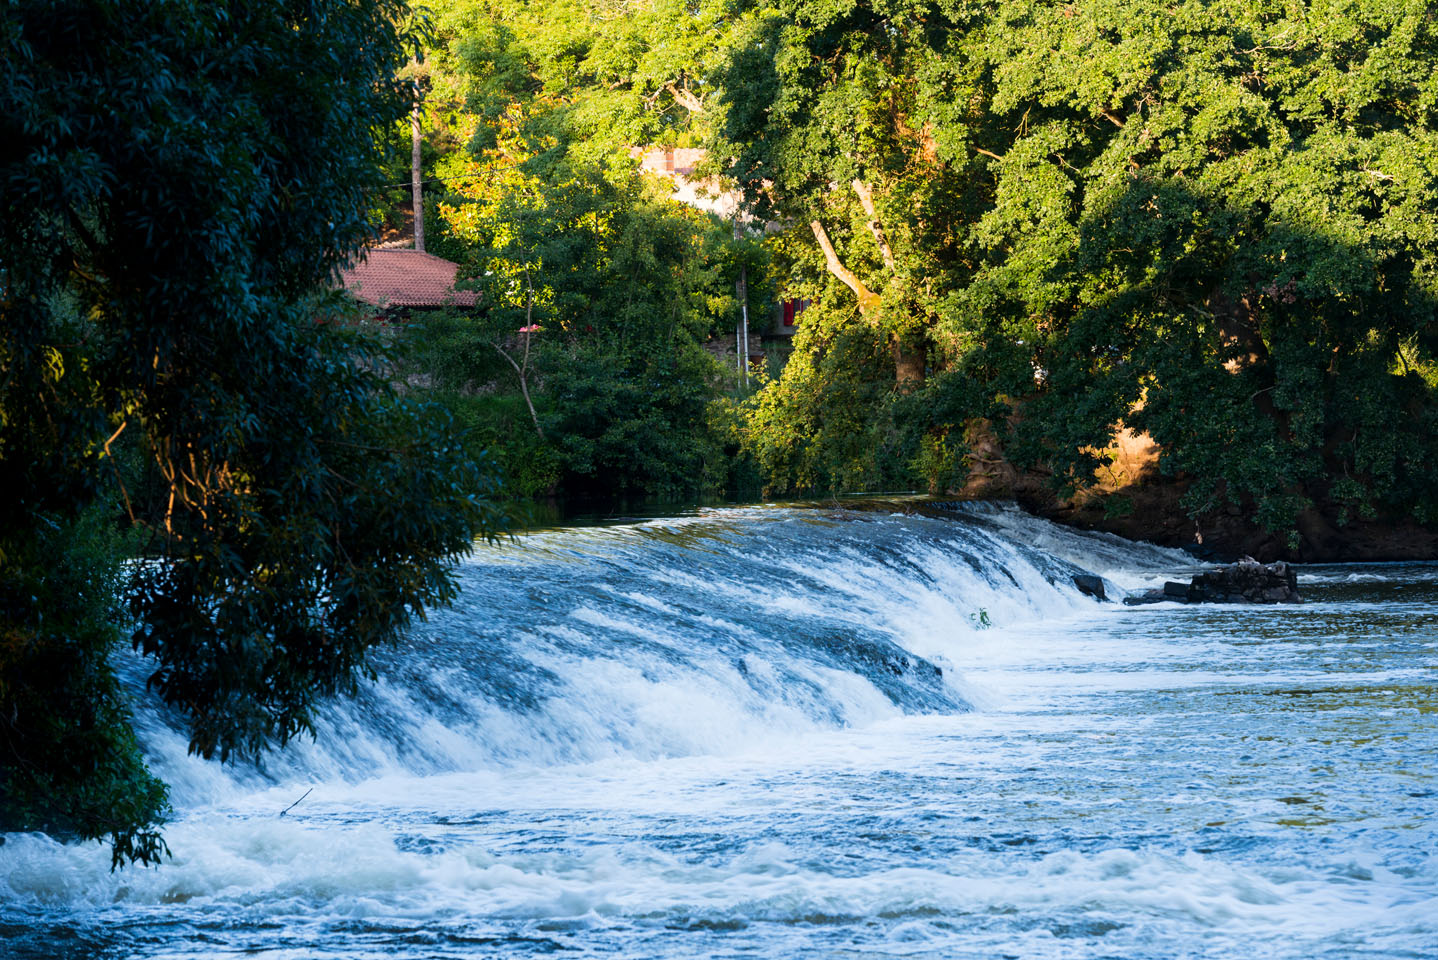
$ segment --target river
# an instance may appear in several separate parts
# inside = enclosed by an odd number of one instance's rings
[[[171,783],[178,816],[165,833],[174,858],[158,868],[110,871],[107,848],[12,834],[0,851],[0,954],[13,960],[156,958],[820,957],[1336,960],[1438,957],[1438,684],[1438,565],[1303,567],[1301,606],[1125,606],[1080,595],[1071,576],[1092,571],[1118,596],[1195,569],[1186,554],[1056,527],[1006,506],[975,505],[944,519],[791,508],[733,508],[631,524],[544,531],[477,552],[460,568],[461,598],[376,659],[379,676],[354,699],[327,707],[317,742],[296,744],[259,767],[226,768],[189,757],[172,720],[141,700],[136,720],[155,771]]]

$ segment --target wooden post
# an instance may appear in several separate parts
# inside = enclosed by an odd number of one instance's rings
[[[741,342],[739,346],[740,362],[743,384],[746,390],[749,384],[747,342],[749,333],[748,318],[747,287],[747,266],[741,266],[741,273],[737,283],[738,295],[741,305]]]
[[[411,118],[412,136],[412,197],[414,240],[414,249],[423,252],[425,248],[423,211],[421,159],[422,155],[422,90],[420,78],[414,80],[414,101]]]

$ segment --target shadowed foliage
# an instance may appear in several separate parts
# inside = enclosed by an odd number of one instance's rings
[[[336,267],[365,241],[367,199],[381,179],[381,128],[403,114],[409,94],[392,78],[409,54],[397,30],[408,9],[390,0],[206,3],[189,0],[20,0],[0,17],[0,185],[7,205],[0,226],[0,506],[0,826],[113,839],[115,860],[154,861],[164,848],[153,828],[164,815],[164,791],[143,771],[108,659],[116,637],[128,632],[152,666],[152,690],[189,718],[192,750],[204,756],[247,756],[308,729],[316,700],[350,685],[368,647],[394,639],[413,616],[453,595],[448,566],[479,535],[503,529],[489,463],[464,456],[445,415],[397,396],[383,375],[383,354],[323,303]],[[133,530],[144,558],[119,575],[105,528],[117,519]]]

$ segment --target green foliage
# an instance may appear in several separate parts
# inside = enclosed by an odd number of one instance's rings
[[[165,786],[149,774],[129,724],[129,711],[109,658],[121,638],[118,598],[127,546],[98,509],[74,517],[39,516],[34,528],[4,537],[4,562],[0,566],[0,783],[0,824],[6,829],[39,829],[63,838],[113,837],[112,862],[156,863],[167,851],[156,828],[169,811]]]
[[[723,488],[729,480],[711,406],[732,374],[719,367],[701,345],[713,335],[734,330],[739,310],[735,284],[743,267],[752,275],[750,303],[765,303],[763,248],[715,218],[669,200],[669,188],[638,175],[628,147],[677,137],[688,127],[655,103],[693,93],[673,47],[652,45],[654,17],[668,17],[674,30],[686,15],[679,6],[636,9],[618,17],[564,3],[534,4],[455,2],[436,10],[437,42],[429,60],[438,105],[431,111],[430,124],[454,145],[434,165],[443,182],[433,248],[459,261],[480,305],[460,315],[417,321],[411,331],[411,370],[442,393],[447,403],[472,411],[477,433],[502,462],[523,475],[516,489],[572,495],[689,497]]]
[[[875,377],[873,370],[882,364],[883,346],[873,331],[859,324],[829,322],[832,316],[821,307],[805,312],[805,321],[795,338],[795,350],[778,381],[767,384],[750,403],[746,448],[758,463],[768,494],[777,495],[902,487],[911,485],[901,438],[895,436],[892,422],[884,416],[893,384],[893,376]]]
[[[1438,184],[1431,70],[1413,71],[1438,56],[1431,19],[1419,5],[1353,3],[1340,10],[1283,10],[1259,3],[1186,5],[1176,18],[1158,4],[1128,3],[1120,31],[1095,29],[1111,9],[1097,5],[1070,19],[1037,10],[1020,29],[988,31],[990,68],[1001,80],[993,102],[1016,120],[1022,109],[1034,132],[1014,140],[999,171],[1000,198],[981,226],[986,244],[1007,250],[970,288],[988,287],[988,314],[1032,323],[1046,377],[1022,442],[1033,455],[1040,449],[1072,480],[1083,477],[1100,430],[1121,419],[1152,434],[1163,447],[1165,469],[1194,477],[1191,497],[1252,504],[1258,521],[1284,528],[1315,496],[1345,499],[1363,509],[1432,511],[1432,392],[1416,378],[1393,373],[1394,358],[1407,342],[1431,342],[1435,223],[1431,211]],[[1033,52],[1054,42],[1091,67],[1069,76]],[[1020,206],[1056,211],[1053,228],[1015,216]],[[1009,200],[1001,192],[1014,176],[1026,169],[1029,187]],[[1041,170],[1053,186],[1034,186]]]
[[[711,111],[707,74],[720,49],[715,37],[725,29],[732,0],[650,0],[637,4],[559,0],[447,0],[431,4],[436,41],[429,52],[438,100],[460,111],[453,121],[479,120],[467,129],[466,140],[474,151],[492,148],[513,105],[539,101],[552,107],[533,119],[563,149],[598,167],[627,169],[627,149],[651,144],[688,145],[701,140]]]
[[[130,605],[140,623],[134,641],[158,665],[150,683],[166,701],[184,708],[191,722],[192,749],[204,756],[255,755],[272,739],[282,743],[299,732],[311,732],[309,716],[316,701],[350,687],[368,646],[393,641],[426,606],[446,603],[454,596],[448,563],[467,551],[475,533],[503,529],[492,465],[461,448],[446,411],[396,395],[376,373],[380,359],[364,342],[309,319],[292,328],[269,327],[284,337],[266,357],[269,387],[263,398],[231,396],[229,406],[250,400],[256,408],[252,426],[235,446],[218,447],[235,479],[177,491],[193,506],[179,517],[166,517],[158,558],[137,568]]]
[[[1438,289],[1438,23],[1422,0],[1276,3],[1265,0],[1126,0],[857,3],[796,0],[745,7],[727,35],[744,38],[711,74],[722,148],[755,207],[794,223],[825,224],[840,262],[855,272],[884,306],[863,312],[802,230],[795,230],[794,267],[820,288],[821,329],[755,406],[753,442],[778,485],[875,483],[886,446],[861,466],[852,435],[874,436],[897,417],[911,434],[945,436],[969,418],[1015,415],[1006,447],[1017,459],[1049,467],[1062,486],[1086,485],[1117,423],[1148,431],[1163,449],[1162,468],[1187,479],[1193,511],[1236,502],[1271,529],[1284,529],[1309,505],[1438,521],[1432,372],[1438,337],[1433,298]],[[928,343],[931,380],[914,399],[881,389],[888,357],[844,347],[845,327],[857,341],[912,336]],[[871,189],[877,214],[862,210],[854,179]],[[872,223],[880,223],[895,259],[886,265]],[[795,421],[795,396],[811,398]]]
[[[380,0],[208,4],[185,0],[26,0],[8,5],[0,35],[7,69],[0,81],[0,175],[8,206],[0,227],[0,485],[0,548],[6,560],[4,683],[36,708],[19,716],[28,753],[0,758],[7,786],[30,784],[6,810],[4,827],[111,837],[117,859],[154,860],[164,797],[140,766],[107,663],[116,609],[128,605],[135,643],[153,666],[150,688],[189,719],[192,750],[224,758],[250,754],[307,730],[316,699],[348,687],[369,646],[392,640],[415,615],[453,595],[448,567],[475,537],[503,529],[491,462],[464,456],[444,413],[396,394],[384,374],[391,362],[318,295],[368,234],[368,201],[383,179],[383,139],[407,106],[408,93],[393,77],[409,55],[395,28],[408,13],[403,3]],[[117,597],[103,563],[86,570],[91,535],[75,525],[98,509],[131,519],[145,553]],[[71,622],[61,615],[69,577],[95,597]],[[70,676],[37,682],[35,670],[68,664]],[[109,745],[104,777],[84,777]],[[50,534],[78,529],[73,547]]]

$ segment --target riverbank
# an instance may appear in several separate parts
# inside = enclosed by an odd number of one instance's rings
[[[1328,563],[1438,560],[1438,531],[1410,521],[1354,519],[1339,523],[1336,510],[1316,508],[1302,512],[1296,524],[1296,542],[1289,542],[1285,534],[1267,531],[1235,507],[1190,518],[1179,503],[1184,491],[1180,484],[1155,485],[1137,487],[1076,503],[1039,492],[1013,498],[1033,514],[1079,529],[1114,533],[1126,538],[1186,549],[1207,560],[1230,561],[1247,555],[1264,562]]]
[[[1438,560],[1438,530],[1405,517],[1349,518],[1347,507],[1322,500],[1299,515],[1292,531],[1271,532],[1258,523],[1252,511],[1232,504],[1192,517],[1183,501],[1191,483],[1188,478],[1166,477],[1159,469],[1160,449],[1148,436],[1121,429],[1105,452],[1109,462],[1094,473],[1091,484],[1070,497],[1061,496],[1054,490],[1051,476],[1039,470],[1020,470],[1009,462],[994,435],[980,431],[970,456],[971,471],[965,485],[953,494],[959,500],[1009,500],[1040,517],[1077,529],[1113,533],[1129,539],[1184,549],[1206,560],[1230,561],[1246,556],[1265,562],[1321,563]]]

